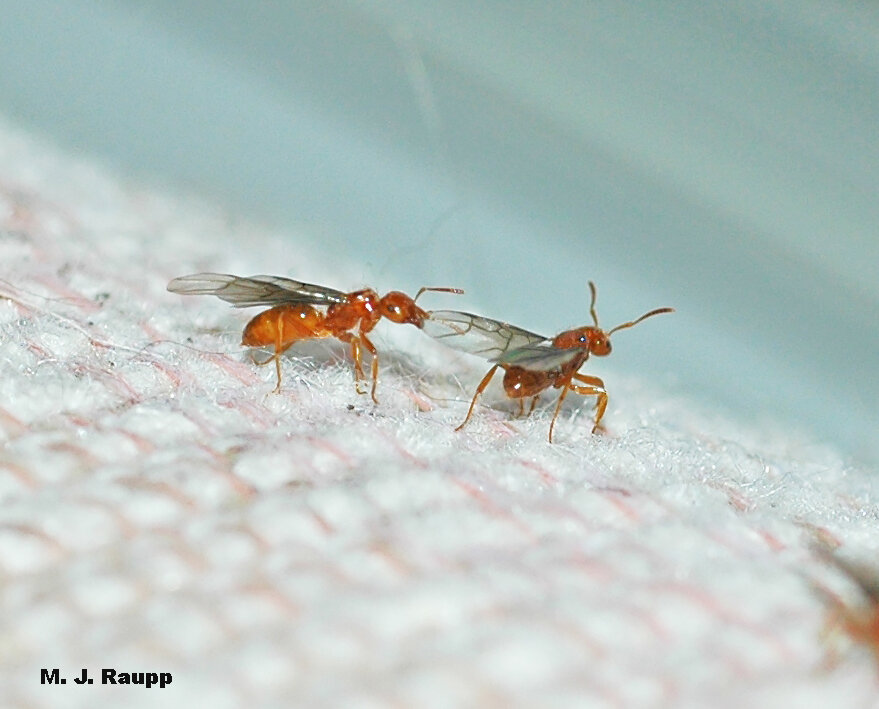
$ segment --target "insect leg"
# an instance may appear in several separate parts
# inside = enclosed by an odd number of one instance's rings
[[[375,404],[379,404],[376,397],[376,392],[378,373],[378,356],[376,348],[365,334],[361,334],[361,339],[365,347],[372,354],[371,370],[372,380],[371,397]]]
[[[337,335],[338,339],[351,345],[352,357],[354,361],[354,367],[355,387],[358,394],[365,393],[361,390],[360,383],[365,377],[362,367],[362,353],[360,343],[360,338],[350,333],[345,332]]]
[[[538,400],[539,396],[533,396],[531,402],[527,415],[529,416],[532,414]]]
[[[555,423],[561,409],[562,404],[567,394],[573,387],[570,382],[562,388],[557,405],[555,409],[553,417],[550,424],[548,441],[552,444],[552,436]]]
[[[535,408],[539,396],[533,396],[527,411],[527,413],[525,409],[524,397],[518,398],[518,410],[517,417],[522,418],[529,417],[533,412]]]
[[[275,347],[275,351],[273,357],[276,367],[277,383],[273,393],[279,394],[281,386],[281,375],[280,354],[288,348],[283,346],[283,317],[278,317],[277,322]]]
[[[604,382],[600,378],[588,375],[579,374],[575,374],[573,378],[588,385],[589,386],[578,386],[573,384],[569,384],[570,388],[577,393],[586,396],[593,395],[597,395],[596,410],[594,425],[592,431],[594,434],[600,427],[600,422],[604,415],[608,402],[608,396],[606,392]]]
[[[454,430],[460,431],[467,423],[471,417],[477,400],[481,393],[485,390],[494,374],[500,365],[495,364],[482,379],[473,397],[465,420]]]
[[[276,349],[270,357],[263,361],[257,361],[256,357],[251,353],[251,359],[254,364],[258,366],[265,366],[270,363],[274,362],[276,370],[277,380],[277,384],[272,393],[279,393],[281,381],[281,370],[280,359],[282,354],[283,354],[289,349],[290,345],[289,344]]]
[[[272,393],[280,394],[281,382],[281,374],[280,357],[278,353],[276,352],[273,357],[275,362],[276,370],[277,381],[276,386]]]

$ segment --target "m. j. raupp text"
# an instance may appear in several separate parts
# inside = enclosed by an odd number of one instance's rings
[[[155,686],[164,688],[172,683],[172,674],[168,672],[121,672],[111,668],[103,668],[100,673],[101,684],[108,685],[139,685],[149,689]],[[58,668],[48,669],[42,668],[41,673],[41,684],[67,684],[67,679],[61,676]],[[73,682],[80,685],[94,684],[94,679],[90,677],[88,668],[83,668],[78,676],[74,677]]]

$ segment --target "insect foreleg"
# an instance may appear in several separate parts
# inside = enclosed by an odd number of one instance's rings
[[[588,386],[580,386],[572,384],[567,385],[570,389],[579,394],[586,396],[596,395],[597,397],[595,418],[592,433],[594,433],[600,428],[600,422],[604,415],[608,402],[608,398],[603,380],[594,376],[579,374],[574,374],[572,378],[587,385]]]

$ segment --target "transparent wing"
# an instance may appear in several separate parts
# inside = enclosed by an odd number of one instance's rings
[[[541,342],[520,347],[510,350],[492,361],[502,365],[513,365],[527,370],[545,372],[556,371],[579,356],[583,356],[585,350],[578,348],[570,348],[562,349],[553,347],[549,342]]]
[[[438,310],[429,312],[422,328],[425,333],[453,349],[481,356],[494,361],[511,351],[528,345],[548,340],[544,336],[513,326],[507,323],[459,311]]]
[[[282,277],[263,275],[244,277],[215,273],[199,273],[175,278],[167,285],[167,290],[183,295],[214,295],[238,308],[303,303],[318,305],[327,305],[346,302],[346,294],[331,288],[309,284]]]

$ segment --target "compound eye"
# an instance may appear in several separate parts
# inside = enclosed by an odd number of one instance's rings
[[[584,335],[580,335],[579,340],[580,343],[586,343],[588,338]]]
[[[404,309],[398,305],[386,305],[384,309],[385,313],[385,317],[396,323],[401,323],[405,321],[405,316]]]

